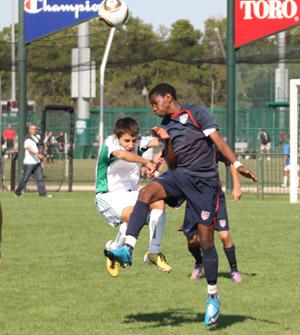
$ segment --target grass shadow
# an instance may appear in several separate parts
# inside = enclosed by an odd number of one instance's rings
[[[266,324],[281,324],[276,322],[275,322],[265,319],[259,319],[248,316],[240,315],[224,315],[222,314],[218,320],[218,323],[216,329],[220,328],[224,329],[233,325],[234,324],[243,322],[247,320],[248,321],[253,321]]]
[[[186,324],[198,323],[204,321],[204,314],[202,313],[195,315],[192,310],[186,309],[170,309],[165,311],[157,311],[155,312],[130,314],[126,316],[124,321],[122,323],[130,324],[133,323],[139,323],[144,324],[139,328],[153,328],[175,326],[180,326]],[[215,328],[211,329],[225,328],[229,327],[234,324],[243,322],[247,320],[251,320],[257,322],[272,324],[276,324],[277,323],[268,320],[262,319],[257,319],[249,316],[241,315],[230,315],[222,314],[219,319],[218,324]]]
[[[164,311],[160,311],[145,313],[128,314],[123,322],[127,324],[139,322],[142,323],[146,323],[145,327],[154,328],[158,327],[177,326],[184,324],[191,323],[195,323],[199,322],[199,316],[194,314],[191,310],[185,309],[171,309]]]
[[[218,277],[226,278],[231,279],[231,277],[230,272],[218,272]],[[251,273],[241,272],[241,275],[244,277],[256,277],[257,275],[257,273]]]
[[[218,272],[218,276],[219,278],[223,277],[221,278],[231,279],[231,275],[230,272]],[[257,273],[251,273],[241,272],[242,277],[256,277],[257,275]],[[191,277],[191,273],[187,274],[187,277],[189,278]],[[205,279],[205,273],[202,278],[201,276],[202,279]]]

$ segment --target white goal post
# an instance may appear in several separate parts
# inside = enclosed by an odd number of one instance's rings
[[[290,82],[290,171],[289,175],[290,181],[290,203],[297,203],[298,199],[298,150],[298,109],[299,111],[298,104],[299,104],[298,99],[298,88],[300,85],[300,79],[291,79]]]

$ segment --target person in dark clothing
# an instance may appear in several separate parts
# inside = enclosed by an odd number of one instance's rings
[[[149,211],[150,204],[158,200],[163,200],[174,207],[186,200],[185,218],[182,231],[190,230],[192,225],[198,229],[200,245],[203,252],[203,261],[208,287],[208,295],[204,323],[208,326],[216,323],[219,316],[220,300],[217,291],[218,257],[214,242],[214,219],[216,215],[220,189],[217,165],[215,158],[215,146],[240,174],[255,181],[258,180],[254,173],[240,163],[230,148],[219,133],[217,125],[206,108],[202,105],[178,104],[175,88],[168,84],[163,83],[154,87],[149,94],[150,103],[155,114],[163,118],[161,127],[153,128],[153,134],[161,140],[164,146],[163,154],[170,169],[145,186],[139,193],[138,199],[131,215],[126,233],[125,245],[116,250],[105,248],[105,254],[112,259],[117,260],[124,265],[130,265],[132,261],[132,253]]]

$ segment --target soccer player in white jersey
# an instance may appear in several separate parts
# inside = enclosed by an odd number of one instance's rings
[[[96,171],[96,207],[98,211],[112,227],[119,227],[118,233],[113,241],[108,241],[106,247],[116,249],[123,245],[126,235],[127,223],[138,196],[140,174],[139,163],[145,166],[150,176],[154,171],[157,165],[137,154],[153,146],[158,146],[159,142],[150,136],[146,142],[144,137],[138,137],[139,131],[139,127],[136,121],[130,117],[125,117],[116,122],[113,134],[106,139],[99,153]],[[149,224],[150,237],[149,240],[149,249],[147,253],[146,260],[155,265],[162,271],[169,272],[173,269],[167,262],[165,257],[160,251],[160,245],[162,240],[166,219],[164,201],[158,201],[152,204],[150,214],[147,220]],[[117,277],[119,273],[119,263],[106,258],[106,268],[111,276]]]

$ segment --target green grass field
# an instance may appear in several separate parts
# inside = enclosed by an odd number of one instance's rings
[[[143,263],[143,257],[148,240],[148,227],[144,230],[134,254],[134,263],[131,269],[122,269],[120,277],[114,280],[106,273],[102,251],[105,241],[114,237],[115,231],[100,218],[95,210],[93,193],[55,193],[52,199],[39,198],[36,193],[28,193],[17,199],[11,193],[1,192],[1,201],[4,214],[3,247],[3,257],[0,269],[0,335],[94,335],[178,334],[183,335],[212,333],[234,335],[272,335],[299,334],[300,328],[299,288],[300,276],[299,266],[300,254],[299,242],[300,238],[299,205],[290,205],[286,196],[267,197],[260,201],[251,196],[246,196],[237,204],[233,204],[228,197],[228,204],[231,221],[232,233],[236,244],[240,269],[243,275],[244,282],[238,286],[229,279],[227,263],[218,238],[216,242],[219,252],[219,291],[222,302],[221,316],[216,329],[208,331],[203,324],[206,284],[205,279],[192,283],[189,277],[193,262],[187,251],[184,236],[176,231],[182,219],[183,210],[177,211],[168,210],[168,222],[162,250],[175,270],[169,274],[159,272],[154,267]]]

